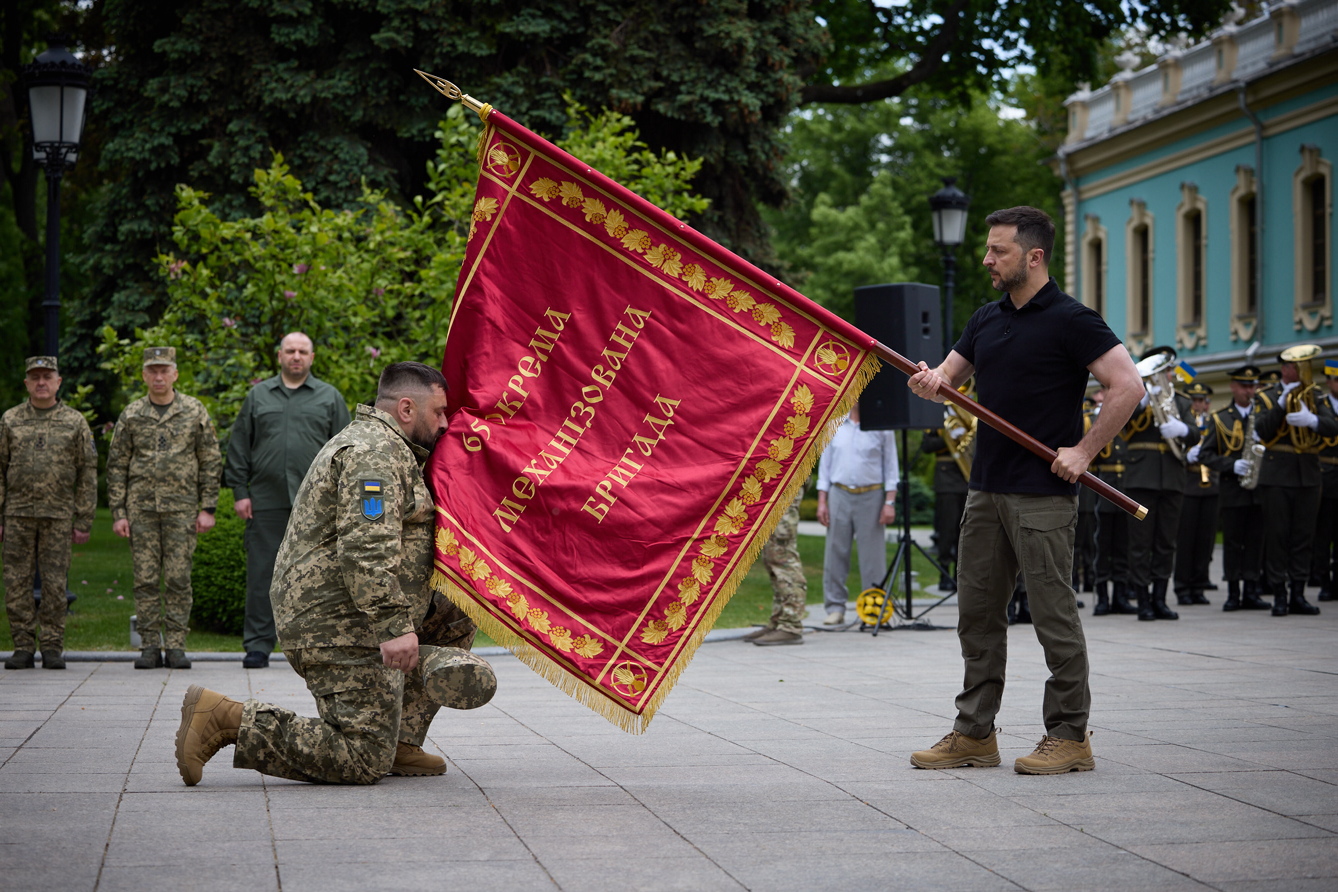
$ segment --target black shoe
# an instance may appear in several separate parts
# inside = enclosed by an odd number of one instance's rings
[[[191,662],[186,656],[184,650],[178,649],[168,649],[166,653],[164,661],[167,668],[172,669],[190,669],[192,666]]]
[[[1157,615],[1152,608],[1152,598],[1146,585],[1137,587],[1131,587],[1137,598],[1137,612],[1138,620],[1143,621],[1153,621],[1157,619]]]
[[[42,655],[42,664],[44,669],[61,670],[66,669],[66,663],[63,657],[62,651],[58,649],[45,649],[41,651]]]
[[[163,659],[161,651],[156,648],[146,648],[141,651],[141,656],[134,661],[133,665],[135,669],[151,669],[162,668],[163,664]]]
[[[1257,580],[1245,580],[1243,587],[1241,610],[1269,610],[1270,606],[1260,595],[1261,583]]]
[[[1190,595],[1190,605],[1209,605],[1211,604],[1210,600],[1205,597],[1202,590],[1191,590]]]
[[[1241,609],[1241,582],[1233,580],[1228,582],[1228,596],[1223,605],[1223,611],[1230,612]]]
[[[1110,613],[1120,615],[1130,615],[1137,614],[1139,610],[1129,599],[1129,590],[1127,584],[1118,582],[1112,585]]]
[[[952,592],[957,590],[957,585],[954,579],[949,575],[945,573],[941,574],[938,587],[940,591]]]
[[[1288,598],[1286,594],[1281,593],[1274,595],[1274,604],[1271,612],[1274,617],[1283,617],[1287,616],[1289,612],[1288,605]]]
[[[1326,585],[1325,587],[1321,588],[1317,596],[1317,601],[1325,602],[1334,600],[1334,596]]]
[[[1205,590],[1215,591],[1219,590],[1219,586],[1212,582],[1207,582],[1204,586]]]
[[[34,651],[15,650],[9,658],[4,662],[4,668],[8,670],[17,670],[34,668]]]
[[[1152,585],[1152,591],[1150,596],[1151,608],[1157,620],[1178,620],[1178,614],[1166,605],[1166,594],[1168,586],[1168,580],[1155,580]]]
[[[1310,604],[1304,597],[1305,583],[1294,581],[1290,585],[1289,613],[1294,614],[1312,616],[1320,614],[1320,608]]]
[[[248,669],[259,669],[268,668],[269,664],[269,654],[259,651],[248,651],[245,656],[242,662],[243,668]]]
[[[1189,606],[1195,603],[1192,598],[1192,594],[1188,593],[1177,592],[1176,594],[1177,606]]]

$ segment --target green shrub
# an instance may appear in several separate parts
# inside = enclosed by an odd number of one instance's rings
[[[198,538],[192,569],[193,606],[191,613],[192,626],[220,633],[238,635],[242,633],[246,593],[246,552],[244,544],[245,521],[233,512],[231,491],[222,490],[214,529]]]

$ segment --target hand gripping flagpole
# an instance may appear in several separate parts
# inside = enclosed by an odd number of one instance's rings
[[[1052,464],[1058,453],[974,400],[951,387],[939,387],[939,394],[963,410],[970,413],[1034,454]],[[1077,480],[1140,521],[1146,517],[1148,509],[1089,472],[1085,472]],[[921,371],[918,365],[877,341],[871,339],[868,349],[910,377]]]

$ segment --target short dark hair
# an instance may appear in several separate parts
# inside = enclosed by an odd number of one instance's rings
[[[436,369],[419,362],[408,361],[391,364],[382,371],[378,382],[377,401],[394,400],[411,392],[422,392],[439,386],[445,392],[448,388],[446,380],[440,371]]]
[[[1048,266],[1052,257],[1055,234],[1055,226],[1050,216],[1043,211],[1029,206],[1019,206],[995,211],[986,218],[986,224],[992,227],[1010,225],[1017,227],[1015,241],[1026,251],[1041,247],[1044,257],[1044,263]]]

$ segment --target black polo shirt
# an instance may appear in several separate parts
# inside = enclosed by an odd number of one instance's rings
[[[1052,449],[1077,444],[1082,436],[1082,402],[1089,376],[1088,365],[1121,343],[1099,314],[1059,290],[1053,278],[1019,311],[1008,295],[975,311],[954,349],[975,368],[978,401]],[[1076,494],[1077,484],[1067,483],[1051,471],[1048,463],[984,423],[980,424],[970,483],[971,488],[996,493]]]

